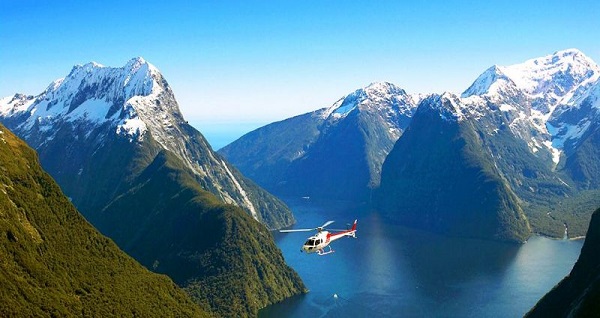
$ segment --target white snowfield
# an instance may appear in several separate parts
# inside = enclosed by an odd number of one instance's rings
[[[465,115],[477,119],[488,112],[487,100],[500,104],[499,111],[506,112],[509,119],[511,131],[529,144],[531,151],[535,153],[544,147],[551,153],[554,163],[558,164],[567,142],[574,144],[586,133],[591,123],[600,120],[600,67],[592,60],[577,49],[568,49],[543,57],[526,61],[520,64],[508,66],[493,66],[480,75],[470,87],[462,93],[459,108],[456,112],[459,120]],[[583,111],[576,122],[564,115],[579,110],[583,105],[588,108]]]
[[[11,97],[7,97],[0,100],[0,116],[6,117],[18,115],[20,113],[29,113],[29,118],[20,126],[25,130],[31,130],[36,123],[41,130],[49,129],[58,121],[84,121],[98,125],[108,122],[113,124],[117,133],[140,139],[147,130],[146,124],[137,117],[141,109],[150,104],[157,95],[163,90],[156,80],[162,77],[157,69],[142,58],[138,57],[131,60],[123,67],[119,68],[106,67],[100,64],[93,62],[83,65],[75,66],[67,77],[57,80],[50,84],[44,92],[37,96],[16,95]],[[111,107],[116,104],[118,109],[110,114]],[[82,89],[87,90],[87,95],[82,95]]]
[[[354,112],[371,112],[383,114],[391,118],[400,114],[409,117],[413,115],[421,101],[429,99],[431,105],[441,106],[440,116],[446,120],[462,121],[466,119],[479,120],[501,111],[509,121],[508,126],[513,134],[524,140],[529,146],[532,153],[545,149],[550,155],[555,165],[559,163],[566,144],[577,144],[578,140],[587,132],[593,122],[600,120],[600,67],[592,60],[577,49],[567,49],[553,54],[509,66],[494,65],[485,71],[459,96],[449,92],[427,95],[409,94],[395,85],[385,82],[377,82],[341,98],[331,106],[315,112],[315,116],[331,122],[345,118]],[[579,116],[571,116],[570,122],[566,115],[578,110],[582,105],[586,107]],[[391,134],[401,134],[397,127],[390,125],[387,131]],[[488,133],[492,135],[498,133],[498,127],[489,127]],[[496,105],[494,109],[490,109],[490,104]],[[578,118],[575,123],[571,118]]]

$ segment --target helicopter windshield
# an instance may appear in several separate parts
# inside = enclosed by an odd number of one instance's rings
[[[306,246],[316,246],[322,243],[322,239],[310,238],[303,244]]]

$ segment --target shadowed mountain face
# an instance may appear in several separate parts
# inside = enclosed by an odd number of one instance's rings
[[[305,292],[305,287],[296,272],[286,265],[280,250],[276,247],[270,232],[265,226],[259,223],[237,206],[223,204],[216,197],[199,186],[194,176],[175,155],[166,150],[157,155],[151,164],[133,181],[129,190],[119,196],[102,211],[96,225],[102,232],[114,239],[117,244],[148,268],[168,275],[200,304],[215,314],[226,317],[237,316],[255,316],[261,308],[291,296]]]
[[[495,126],[500,130],[509,132],[508,138],[489,138],[490,152],[495,155],[495,162],[512,188],[522,201],[524,209],[535,231],[549,236],[562,237],[567,225],[569,238],[585,235],[591,211],[600,204],[600,190],[597,181],[600,174],[597,157],[599,146],[597,137],[600,120],[600,67],[578,50],[570,49],[508,67],[496,66],[483,73],[463,95],[468,103],[476,102],[477,98],[482,98],[495,110],[492,115],[483,116],[479,121],[480,131],[485,132],[485,126],[494,127],[494,121],[487,121],[495,116],[503,121]]]
[[[538,302],[530,312],[525,317],[596,317],[600,311],[600,255],[597,253],[600,248],[600,208],[593,213],[587,234],[580,256],[569,275],[565,278]]]
[[[600,125],[600,67],[578,50],[570,49],[510,66],[494,66],[483,72],[461,96],[446,93],[425,98],[409,95],[391,84],[377,83],[346,96],[331,107],[268,125],[244,136],[220,151],[246,174],[273,192],[283,195],[371,202],[376,206],[394,211],[383,211],[400,218],[400,209],[410,206],[415,217],[409,218],[415,225],[449,233],[522,241],[531,231],[555,237],[563,237],[567,224],[569,237],[585,235],[589,218],[589,211],[600,204],[598,132]],[[487,214],[485,227],[476,222],[468,232],[463,229],[471,218],[476,219]],[[442,216],[452,204],[456,212]],[[465,200],[453,202],[456,196]],[[487,228],[484,234],[476,228]],[[428,208],[418,213],[413,209]],[[498,215],[493,223],[491,215]],[[481,215],[472,209],[481,209]],[[422,117],[415,122],[418,113]]]
[[[290,296],[304,292],[304,286],[295,272],[286,265],[269,232],[269,228],[288,226],[294,222],[292,214],[284,204],[243,176],[210,148],[202,135],[183,120],[171,90],[161,74],[150,64],[138,58],[121,68],[108,68],[93,63],[76,67],[65,79],[57,81],[37,97],[16,96],[0,100],[0,117],[39,152],[42,164],[56,180],[89,221],[147,268],[170,276],[212,314],[226,316],[255,316],[259,309]]]
[[[516,137],[526,143],[531,153],[539,158],[538,161],[548,164],[553,172],[557,171],[565,173],[560,176],[564,187],[576,186],[580,191],[598,187],[590,186],[593,182],[590,176],[580,170],[595,170],[594,164],[577,160],[589,152],[589,145],[597,131],[600,120],[600,106],[599,102],[600,90],[600,67],[578,50],[571,49],[557,52],[551,55],[527,61],[523,63],[505,67],[495,66],[484,72],[462,96],[468,98],[477,96],[486,100],[489,104],[497,107],[510,131]],[[572,190],[564,189],[558,191],[565,193]],[[588,147],[584,145],[587,141]]]
[[[197,317],[208,316],[181,290],[167,277],[151,273],[123,252],[110,240],[99,233],[81,216],[60,190],[57,184],[40,167],[35,152],[0,124],[0,286],[0,312],[5,316],[130,316],[139,315],[148,317],[163,316],[182,316]]]
[[[289,196],[347,200],[360,202],[368,199],[372,190],[379,185],[381,166],[387,154],[410,121],[419,97],[410,95],[400,88],[388,83],[376,83],[358,90],[341,99],[329,107],[265,126],[247,134],[218,152],[223,155],[245,174],[270,191],[282,195]]]
[[[376,200],[379,209],[390,218],[410,226],[456,236],[474,237],[510,241],[523,242],[529,235],[531,230],[516,196],[493,163],[493,158],[483,150],[483,142],[472,123],[458,118],[455,112],[459,100],[454,95],[430,96],[422,102],[410,125],[388,156],[383,167],[381,186],[377,193]]]
[[[375,205],[393,218],[421,228],[457,235],[522,241],[531,231],[562,238],[568,225],[568,237],[585,235],[590,215],[582,211],[600,203],[599,189],[596,180],[600,174],[596,158],[598,154],[597,130],[600,122],[598,96],[600,68],[577,50],[567,50],[516,65],[506,67],[494,66],[485,72],[459,97],[448,93],[430,96],[421,102],[413,119],[388,156],[383,166],[381,184]],[[480,217],[486,214],[491,217],[484,220]]]

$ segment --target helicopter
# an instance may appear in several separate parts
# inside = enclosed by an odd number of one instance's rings
[[[356,238],[357,219],[355,220],[351,228],[347,230],[332,230],[335,231],[341,231],[333,233],[325,230],[326,227],[335,221],[328,221],[319,227],[310,229],[302,229],[280,230],[281,233],[302,232],[317,230],[317,234],[309,237],[302,247],[300,251],[308,254],[317,252],[316,253],[321,256],[335,252],[331,249],[330,243],[343,237],[351,237]],[[323,250],[327,247],[329,247],[328,251]]]

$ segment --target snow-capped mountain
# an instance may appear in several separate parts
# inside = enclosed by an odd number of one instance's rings
[[[107,124],[115,128],[115,133],[140,141],[150,128],[153,133],[166,147],[167,143],[163,133],[172,127],[174,123],[181,122],[182,118],[176,104],[161,105],[154,102],[160,98],[174,98],[170,88],[160,73],[153,65],[138,57],[131,60],[123,67],[119,68],[106,67],[94,62],[74,67],[67,77],[54,81],[44,92],[37,96],[27,96],[20,94],[0,99],[0,116],[8,119],[19,118],[23,121],[16,128],[30,136],[36,132],[48,132],[43,136],[51,140],[57,131],[52,129],[58,124],[65,122],[90,125],[92,127]],[[153,114],[160,114],[157,120]]]
[[[532,99],[542,99],[549,106],[542,112],[546,114],[559,104],[567,104],[571,101],[576,100],[586,88],[593,84],[600,76],[600,69],[595,62],[578,50],[570,49],[556,52],[551,55],[526,61],[522,63],[509,66],[493,66],[480,75],[475,81],[461,96],[465,97],[476,95],[499,95],[509,86],[514,86]]]
[[[365,200],[372,189],[379,184],[381,166],[385,157],[410,121],[421,96],[408,94],[402,89],[390,83],[378,82],[357,90],[341,98],[331,106],[268,125],[249,133],[219,151],[245,174],[272,192],[285,195],[343,199],[350,200]]]
[[[171,88],[156,67],[141,58],[134,58],[121,68],[107,67],[92,62],[81,66],[75,66],[65,78],[54,81],[45,91],[36,96],[16,95],[0,99],[0,119],[39,152],[42,163],[57,180],[85,215],[87,203],[93,205],[81,187],[88,185],[93,192],[90,182],[100,169],[112,170],[116,167],[101,166],[108,163],[117,164],[105,152],[130,159],[121,163],[127,172],[109,172],[116,180],[131,179],[161,150],[167,150],[175,154],[197,177],[199,184],[225,202],[235,204],[244,208],[256,219],[274,228],[290,225],[293,221],[291,214],[282,203],[244,177],[210,148],[204,137],[184,120]],[[94,204],[107,204],[115,189],[104,189],[105,198]],[[137,158],[128,157],[137,152]]]
[[[76,67],[63,79],[56,81],[38,96],[17,95],[0,100],[0,120],[37,150],[40,161],[90,223],[114,241],[122,249],[152,271],[168,275],[208,311],[217,316],[256,316],[259,309],[302,292],[305,288],[296,273],[287,266],[267,229],[288,226],[293,223],[293,216],[284,204],[243,176],[219,155],[214,153],[202,135],[185,121],[167,81],[154,66],[140,58],[135,58],[122,67],[114,68],[92,63]],[[262,268],[260,273],[247,268]],[[264,282],[264,274],[272,279]],[[220,270],[224,263],[227,271]],[[237,299],[231,294],[242,295]]]
[[[394,123],[399,121],[402,118],[407,119],[411,117],[415,110],[415,106],[422,97],[418,94],[412,95],[407,94],[404,89],[387,82],[375,82],[364,88],[358,89],[352,93],[346,96],[341,98],[330,107],[321,110],[321,115],[323,119],[328,119],[332,121],[342,119],[349,115],[353,111],[367,111],[375,113],[379,113],[389,119],[390,129],[395,130]]]
[[[551,55],[529,60],[523,63],[510,66],[494,66],[485,71],[462,95],[462,97],[479,96],[499,106],[511,119],[511,129],[530,145],[533,152],[545,148],[552,153],[555,164],[559,163],[561,154],[565,152],[564,143],[574,143],[587,129],[591,119],[587,118],[592,114],[586,109],[578,116],[573,116],[574,113],[599,84],[600,68],[595,62],[576,49],[570,49],[557,52]],[[575,117],[580,117],[581,121],[573,122]]]
[[[580,143],[580,141],[591,133],[600,122],[600,80],[597,81],[585,89],[568,103],[558,105],[553,112],[546,123],[547,128],[552,137],[552,145],[554,148],[561,149],[567,154],[571,154]]]
[[[382,209],[392,216],[397,213],[399,219],[447,233],[460,232],[464,227],[453,228],[443,223],[458,218],[462,212],[482,203],[476,200],[489,200],[499,194],[496,208],[504,221],[522,209],[534,231],[554,236],[562,236],[567,223],[570,237],[585,234],[589,214],[574,212],[588,206],[590,211],[599,203],[597,193],[600,189],[600,148],[599,83],[600,67],[578,50],[566,50],[511,66],[494,66],[485,71],[460,97],[450,93],[431,95],[420,103],[411,123],[388,156],[383,166],[382,180],[378,195]],[[497,185],[496,192],[483,196],[474,196],[452,191],[457,187],[468,193],[473,193],[489,186],[491,181]],[[464,184],[457,179],[463,173],[466,179],[472,169],[480,173]],[[523,238],[528,226],[521,226],[518,237]],[[449,206],[454,206],[456,214],[451,214]],[[447,197],[446,192],[454,194],[455,198]],[[481,205],[482,211],[491,206]],[[468,235],[479,230],[473,228]],[[447,167],[439,166],[442,161]],[[460,153],[458,160],[454,153]]]

